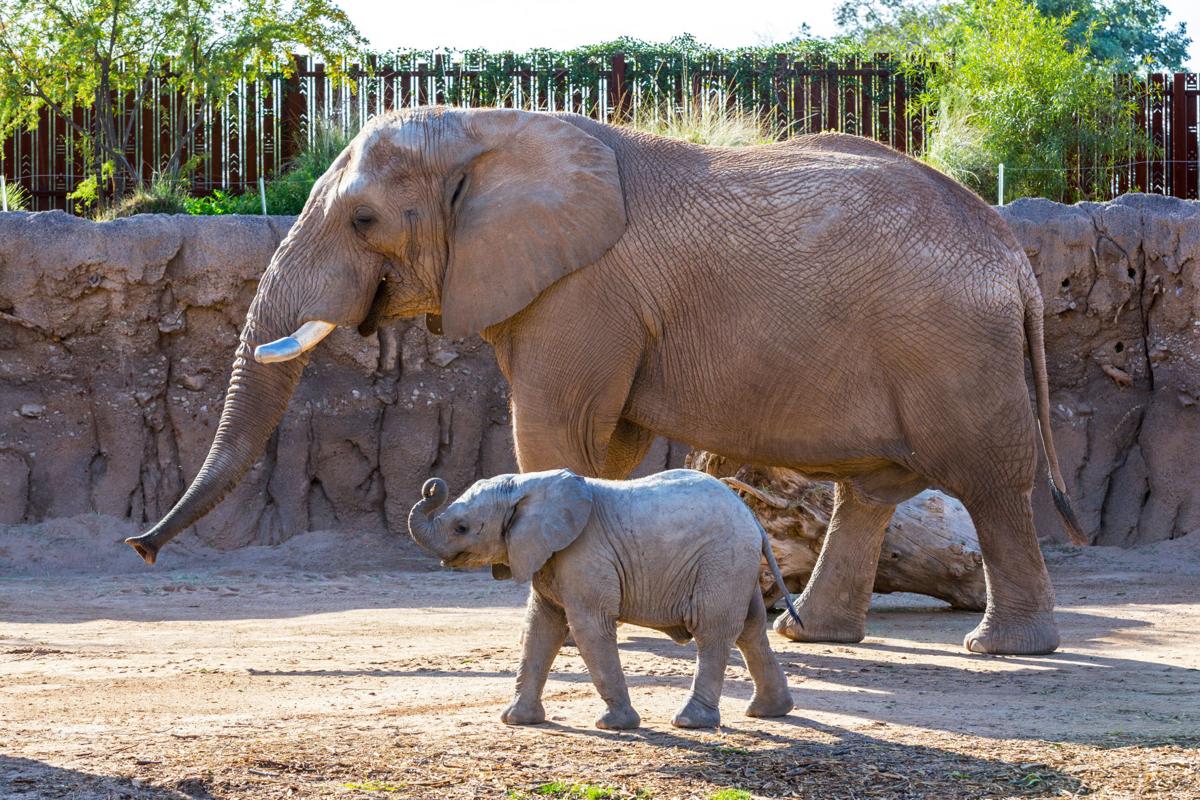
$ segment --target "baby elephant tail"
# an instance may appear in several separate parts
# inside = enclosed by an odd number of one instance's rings
[[[761,540],[762,551],[767,561],[775,581],[782,593],[788,612],[798,625],[803,628],[803,622],[794,607],[792,598],[783,578],[780,568],[772,550],[769,539],[763,527],[758,524]]]

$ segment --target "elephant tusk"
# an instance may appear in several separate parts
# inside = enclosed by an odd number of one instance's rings
[[[312,349],[336,327],[333,323],[316,320],[306,322],[291,335],[256,347],[254,353],[255,360],[260,363],[273,363],[291,360]]]

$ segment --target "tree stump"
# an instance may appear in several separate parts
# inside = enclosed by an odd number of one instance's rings
[[[874,584],[875,593],[912,592],[942,599],[958,610],[983,611],[987,603],[980,547],[970,516],[959,501],[930,489],[897,506],[895,514],[886,531]],[[722,479],[743,497],[766,531],[790,592],[801,592],[812,573],[826,533],[833,504],[833,484],[810,480],[790,470],[737,464],[715,454],[695,450],[687,457],[687,465]],[[760,582],[768,607],[783,597],[764,562]]]

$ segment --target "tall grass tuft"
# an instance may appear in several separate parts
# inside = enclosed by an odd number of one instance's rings
[[[132,216],[138,214],[188,214],[186,206],[189,199],[185,182],[165,175],[155,175],[147,187],[135,191],[96,215],[96,219],[102,221]]]
[[[769,120],[760,114],[739,108],[727,108],[720,104],[712,103],[694,103],[686,109],[677,107],[672,104],[659,105],[643,104],[636,111],[626,127],[697,144],[728,147],[742,147],[772,142]]]
[[[7,201],[7,209],[10,211],[26,211],[30,209],[31,199],[29,192],[22,186],[18,183],[10,183],[6,182],[4,189]],[[0,208],[4,208],[1,204]]]

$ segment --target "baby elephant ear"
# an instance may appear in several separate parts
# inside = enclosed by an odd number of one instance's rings
[[[509,564],[513,579],[519,582],[529,581],[554,553],[566,548],[579,536],[591,514],[592,494],[587,482],[567,469],[521,475],[517,479],[514,494],[515,507],[513,516],[505,532]]]

